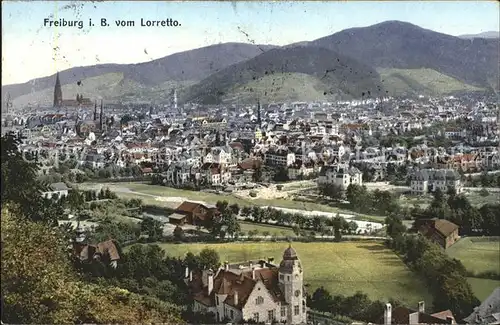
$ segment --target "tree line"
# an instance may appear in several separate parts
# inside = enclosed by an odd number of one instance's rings
[[[439,246],[431,242],[421,235],[405,233],[406,229],[399,218],[392,216],[388,216],[386,222],[388,235],[392,238],[385,243],[397,252],[408,266],[422,277],[426,281],[427,285],[433,296],[433,305],[435,310],[445,310],[450,309],[457,319],[462,319],[468,316],[472,311],[474,307],[479,306],[480,302],[474,295],[470,285],[467,280],[467,272],[462,264],[459,260],[450,258]]]

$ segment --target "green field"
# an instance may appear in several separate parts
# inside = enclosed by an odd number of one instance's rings
[[[459,260],[462,262],[467,270],[475,273],[491,271],[497,273],[500,269],[500,241],[481,241],[480,237],[467,237],[461,239],[447,250],[447,252],[450,256]]]
[[[295,235],[292,229],[287,227],[282,227],[270,225],[262,225],[246,222],[240,222],[241,230],[247,234],[248,234],[249,231],[256,230],[258,231],[261,236],[265,231],[269,232],[271,236],[275,235],[280,236],[284,235],[285,236],[295,236]]]
[[[380,75],[385,87],[391,95],[399,95],[411,93],[416,94],[425,94],[444,95],[459,91],[480,91],[481,89],[464,83],[454,78],[438,72],[437,70],[423,68],[417,69],[394,69],[392,68],[386,69],[377,69]]]
[[[500,281],[496,280],[485,279],[470,277],[469,276],[468,281],[471,285],[473,291],[477,298],[481,300],[482,301],[488,297],[493,291],[495,288],[500,286]]]
[[[310,292],[323,285],[333,294],[353,295],[358,290],[366,293],[371,298],[385,301],[390,298],[394,298],[410,305],[416,305],[419,301],[424,300],[430,304],[432,299],[424,284],[413,274],[395,254],[380,243],[368,242],[344,242],[340,243],[294,243],[293,246],[297,252],[304,268],[305,284],[308,284]],[[196,244],[159,244],[171,256],[182,256],[189,251],[197,254],[205,247],[215,249],[220,255],[222,261],[238,262],[253,259],[274,257],[276,262],[281,261],[281,255],[289,244],[282,242],[264,243]]]

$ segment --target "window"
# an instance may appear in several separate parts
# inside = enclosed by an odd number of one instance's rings
[[[263,297],[260,296],[256,298],[256,305],[259,305],[264,303],[264,301]]]
[[[280,280],[284,280],[284,275],[282,274],[280,274]]]
[[[294,315],[299,315],[300,311],[300,307],[299,305],[295,305],[294,308]]]
[[[286,317],[287,313],[286,306],[281,306],[281,317]]]
[[[256,322],[259,322],[259,313],[254,313],[253,318]]]
[[[232,309],[230,311],[230,315],[231,319],[234,318],[234,313]]]
[[[295,297],[299,297],[300,293],[300,290],[296,290],[295,293]]]
[[[269,310],[268,313],[268,321],[271,322],[273,321],[275,317],[274,316],[274,310]]]
[[[218,306],[219,302],[219,298],[220,297],[216,296],[216,303]]]

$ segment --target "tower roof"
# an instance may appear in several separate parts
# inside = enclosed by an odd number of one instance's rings
[[[294,248],[292,248],[291,243],[288,248],[284,251],[283,256],[283,260],[293,260],[297,259],[297,254]]]

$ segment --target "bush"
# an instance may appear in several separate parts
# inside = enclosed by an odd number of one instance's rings
[[[250,191],[249,195],[251,196],[249,197],[257,197],[257,192],[255,191]]]

